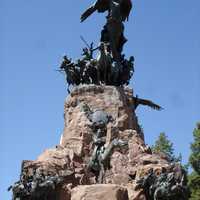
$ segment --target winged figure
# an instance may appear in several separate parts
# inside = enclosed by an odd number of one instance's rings
[[[96,11],[100,13],[102,12],[109,11],[110,11],[110,6],[111,2],[115,2],[120,4],[120,6],[121,16],[123,21],[128,20],[129,15],[132,8],[132,4],[131,0],[96,0],[96,2],[89,7],[81,16],[81,22],[83,22],[85,20],[92,14]]]

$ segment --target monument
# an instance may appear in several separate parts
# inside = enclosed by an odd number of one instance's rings
[[[13,194],[13,200],[176,200],[188,200],[188,195],[187,182],[185,172],[179,163],[172,163],[166,155],[156,154],[152,153],[151,148],[145,144],[143,131],[138,122],[135,112],[138,105],[144,105],[160,111],[162,107],[149,100],[139,98],[132,89],[127,86],[134,72],[134,57],[127,58],[123,53],[123,47],[127,40],[124,35],[124,23],[128,19],[132,6],[131,0],[97,0],[94,4],[87,9],[81,16],[81,22],[85,21],[93,12],[107,12],[106,23],[102,29],[99,44],[95,48],[93,43],[83,49],[82,57],[73,62],[68,56],[64,56],[59,71],[64,72],[68,86],[69,95],[65,102],[64,109],[64,129],[59,144],[53,148],[46,150],[34,161],[24,160],[22,163],[20,180],[8,188]]]

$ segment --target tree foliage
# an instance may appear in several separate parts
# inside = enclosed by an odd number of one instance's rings
[[[194,141],[191,145],[191,150],[192,152],[190,156],[189,161],[191,165],[195,172],[196,171],[199,175],[200,173],[200,123],[198,123],[196,128],[194,129],[193,133]]]
[[[193,172],[189,175],[188,180],[189,178],[189,187],[191,192],[191,196],[190,200],[200,200],[200,123],[198,123],[196,128],[194,129],[193,134],[194,140],[192,144],[191,145],[191,154],[189,159],[189,163],[192,168],[193,168]]]
[[[155,143],[156,144],[152,146],[152,151],[155,153],[163,153],[167,155],[172,162],[176,162],[181,161],[181,156],[180,154],[177,158],[174,154],[174,151],[173,144],[168,138],[166,134],[163,131],[159,136]]]

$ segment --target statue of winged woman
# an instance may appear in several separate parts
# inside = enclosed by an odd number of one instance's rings
[[[94,4],[89,7],[81,16],[81,22],[85,21],[88,17],[96,11],[100,13],[106,12],[107,11],[108,12],[106,25],[104,27],[101,34],[101,42],[109,43],[110,47],[110,50],[112,54],[113,60],[117,62],[120,62],[121,58],[121,53],[123,49],[123,47],[124,43],[128,40],[124,37],[124,27],[123,22],[127,20],[128,20],[129,15],[132,8],[132,4],[131,0],[97,0]]]

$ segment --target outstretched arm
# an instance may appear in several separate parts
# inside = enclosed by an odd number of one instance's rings
[[[163,108],[157,104],[156,104],[153,102],[149,100],[143,99],[138,98],[138,96],[134,97],[133,98],[135,108],[136,109],[138,105],[142,105],[151,107],[153,109],[158,110],[162,110]]]
[[[156,104],[153,102],[149,100],[143,99],[138,99],[140,104],[148,106],[152,108],[153,109],[158,110],[162,110],[163,108],[157,104]]]

